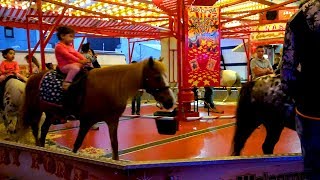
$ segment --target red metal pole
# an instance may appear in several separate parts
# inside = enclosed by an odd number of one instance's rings
[[[135,42],[133,42],[133,43],[130,56],[129,61],[130,64],[132,62],[132,58],[135,44]]]
[[[39,46],[40,44],[40,40],[39,40],[34,47],[31,53],[31,56],[33,56],[36,50]],[[47,30],[43,33],[45,34],[49,31]]]
[[[171,66],[171,55],[170,57],[171,53],[171,49],[170,44],[171,46],[170,41],[170,36],[168,39],[168,67],[169,73],[168,74],[169,78],[169,82],[173,82],[171,80],[171,69],[172,71]]]
[[[131,53],[130,42],[130,38],[128,38],[128,56],[129,60],[128,58],[129,62],[129,65],[131,63],[130,56],[131,58]]]
[[[44,45],[45,47],[51,38],[55,30],[55,29],[61,21],[63,19],[65,11],[68,9],[66,8],[64,8],[61,13],[57,18],[53,26],[51,26],[51,27],[49,31],[50,31],[44,42]]]
[[[181,95],[182,93],[182,71],[182,51],[181,53],[182,47],[181,48],[182,42],[181,40],[182,36],[182,32],[180,27],[184,26],[183,25],[181,22],[182,16],[182,5],[183,1],[179,1],[179,0],[177,2],[177,22],[175,30],[177,30],[176,35],[177,33],[177,69],[178,75],[177,73],[178,85],[178,121],[179,121],[183,120],[183,116],[182,111],[183,107]]]
[[[175,58],[175,51],[177,50],[172,50],[173,58],[173,78],[174,82],[177,82],[177,79],[175,77],[175,64],[176,62],[174,56]]]
[[[248,40],[248,49],[245,43],[245,39],[243,39],[243,44],[247,58],[247,81],[251,80],[249,79],[250,75],[250,70],[251,72],[250,67],[250,49],[249,51],[250,43],[250,37]]]
[[[31,47],[30,36],[29,21],[28,17],[26,17],[26,22],[27,20],[26,24],[27,30],[27,35],[28,51],[28,57],[27,62],[28,60],[29,70],[30,74],[32,74],[32,67],[31,60],[32,62]]]
[[[81,46],[82,46],[84,42],[86,37],[83,37],[79,46],[78,51],[79,53],[81,50]]]
[[[45,70],[46,68],[45,63],[45,59],[44,48],[45,50],[44,43],[44,36],[42,26],[42,5],[41,0],[38,0],[36,1],[37,5],[38,19],[39,23],[39,27],[40,43],[40,48],[41,60],[42,70]]]
[[[218,38],[219,42],[218,49],[219,57],[218,55],[219,61],[219,67],[221,67],[221,58],[222,54],[221,45],[221,35],[222,37],[221,30],[222,25],[221,22],[221,8],[219,8],[218,11],[219,14],[218,15],[219,20],[218,23],[219,23],[218,28],[219,26],[218,30],[218,34],[219,34]],[[220,80],[221,79],[220,76],[221,73],[219,73],[219,80],[218,78],[219,83],[219,87],[221,83]],[[219,68],[219,72],[221,71],[221,68]]]

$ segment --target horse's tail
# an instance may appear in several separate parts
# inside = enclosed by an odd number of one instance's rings
[[[30,76],[26,84],[26,86],[24,96],[24,102],[21,110],[22,114],[22,119],[23,125],[22,123],[23,128],[27,128],[28,127],[34,123],[39,123],[37,122],[32,122],[36,120],[33,117],[37,114],[41,114],[40,109],[40,93],[39,86],[42,79],[42,78],[46,72],[40,72],[40,73]]]
[[[239,99],[238,101],[236,115],[237,117],[243,115],[244,112],[248,110],[249,112],[250,110],[250,108],[248,108],[251,104],[251,96],[253,87],[255,83],[254,81],[250,81],[250,82],[245,83],[242,87],[240,91]]]
[[[252,112],[253,110],[252,102],[251,98],[252,90],[254,86],[255,82],[251,81],[252,82],[248,82],[241,87],[240,93],[236,111],[236,129],[233,140],[233,150],[232,155],[240,155],[240,153],[242,149],[247,138],[248,130],[247,126],[248,127],[252,127],[250,125],[253,123],[251,119],[255,119],[253,118],[249,118],[253,116]]]

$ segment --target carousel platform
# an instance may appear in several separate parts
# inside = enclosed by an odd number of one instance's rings
[[[249,139],[243,152],[243,156],[237,157],[229,156],[231,148],[231,143],[235,127],[235,118],[224,119],[185,121],[179,123],[179,131],[174,135],[158,135],[154,119],[132,118],[126,116],[121,119],[119,127],[119,147],[120,161],[111,160],[111,149],[107,125],[99,122],[99,130],[92,130],[88,133],[80,150],[77,154],[71,152],[79,127],[79,121],[74,121],[59,125],[51,126],[45,149],[31,145],[33,140],[27,138],[24,143],[16,143],[5,141],[0,141],[0,175],[18,179],[30,179],[36,177],[50,179],[136,179],[140,180],[163,179],[199,179],[200,175],[202,179],[256,179],[274,176],[278,177],[302,177],[302,162],[300,154],[300,145],[298,137],[294,131],[287,129],[283,131],[281,138],[275,149],[275,154],[271,156],[263,156],[261,148],[265,135],[265,130],[263,126],[258,128]],[[216,103],[218,108],[225,111],[224,115],[234,115],[235,109],[234,103]],[[142,104],[141,115],[148,115],[158,110],[154,105]],[[205,109],[200,107],[202,117],[206,115]],[[129,106],[123,115],[128,115],[131,111]],[[21,176],[28,172],[33,173],[29,176]],[[212,115],[221,115],[212,113]]]

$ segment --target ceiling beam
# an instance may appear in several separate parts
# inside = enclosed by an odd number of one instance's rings
[[[249,1],[255,2],[266,5],[270,6],[275,5],[275,3],[264,0],[251,0]]]
[[[260,10],[254,10],[252,11],[237,11],[225,12],[221,12],[221,15],[230,15],[239,14],[252,13],[250,12],[254,13],[252,12],[258,13],[256,12]],[[288,10],[295,9],[299,9],[299,7],[297,6],[294,6],[290,7],[280,7],[273,10]]]
[[[224,4],[218,7],[223,8],[228,7],[238,4],[248,1],[246,0],[236,0],[238,1],[229,2],[231,3]]]
[[[133,24],[138,24],[140,25],[149,27],[154,28],[152,25],[141,23],[130,20],[115,16],[107,14],[101,12],[97,12],[90,10],[75,6],[52,0],[43,0],[44,2],[48,2],[59,6],[64,7],[70,8],[81,11],[92,14],[98,15],[102,18],[106,18],[118,20],[126,22],[129,22]]]
[[[222,27],[221,31],[225,31],[234,30],[240,28],[246,28],[254,26],[258,26],[269,25],[265,23],[260,23],[260,22],[258,23],[254,23],[250,24],[240,25],[228,28],[224,28]],[[286,20],[277,20],[279,21],[275,21],[271,23],[268,24],[279,23],[285,23],[288,21]]]
[[[284,6],[288,4],[290,4],[299,0],[290,0],[283,2],[284,3],[276,4],[267,8],[262,9],[254,12],[251,12],[245,15],[240,16],[236,18],[233,18],[233,20],[229,20],[222,22],[225,23],[235,20],[241,20],[243,18],[254,15],[258,13],[260,13],[276,9],[277,8]]]
[[[126,4],[128,3],[123,3],[107,0],[96,0],[94,1],[99,2],[115,5],[122,6],[131,8],[136,9],[142,10],[145,11],[153,12],[161,14],[163,14],[160,10],[160,12],[153,9],[150,9],[137,6]]]

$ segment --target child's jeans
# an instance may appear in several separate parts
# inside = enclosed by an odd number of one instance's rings
[[[67,76],[65,80],[65,81],[70,82],[72,82],[74,78],[80,71],[83,65],[79,63],[71,63],[73,64],[68,64],[64,66],[60,69],[62,73],[68,74],[67,75]]]

